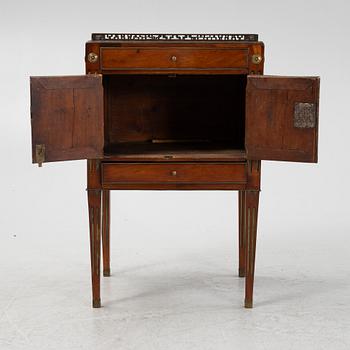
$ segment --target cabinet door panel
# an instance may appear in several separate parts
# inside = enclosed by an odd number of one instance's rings
[[[246,136],[245,140],[248,159],[273,160],[305,162],[317,162],[318,125],[319,77],[289,77],[267,76],[248,76],[246,96]]]
[[[83,76],[43,77],[31,77],[31,111],[32,133],[32,149],[33,163],[38,163],[54,161],[99,158],[103,157],[103,146],[104,142],[103,127],[103,97],[102,76],[96,75],[85,75]]]

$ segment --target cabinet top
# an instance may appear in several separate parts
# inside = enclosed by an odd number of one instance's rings
[[[181,42],[185,41],[206,42],[210,41],[221,42],[258,42],[258,34],[186,34],[170,33],[166,34],[156,33],[92,33],[91,38],[92,41],[159,41],[174,41]]]

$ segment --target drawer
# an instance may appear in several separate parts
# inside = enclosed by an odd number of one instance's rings
[[[181,48],[177,47],[159,48],[125,48],[103,47],[100,49],[101,61],[101,70],[142,70],[153,69],[157,70],[210,69],[227,69],[248,68],[248,49],[220,48]]]
[[[207,183],[246,183],[246,167],[245,163],[227,163],[223,164],[217,163],[171,163],[161,164],[139,163],[130,163],[126,164],[116,163],[102,163],[102,184],[130,183],[192,183],[196,184]]]

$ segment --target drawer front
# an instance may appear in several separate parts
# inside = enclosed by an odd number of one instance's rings
[[[102,47],[100,52],[101,58],[101,70],[143,70],[147,69],[164,70],[169,70],[204,69],[243,69],[248,67],[248,49],[227,49],[183,48],[173,47],[175,48],[116,48]]]
[[[196,184],[207,183],[246,183],[246,167],[245,163],[229,163],[221,164],[217,163],[207,164],[174,163],[160,164],[138,164],[134,163],[130,164],[110,163],[102,163],[102,184],[130,183],[192,183]]]

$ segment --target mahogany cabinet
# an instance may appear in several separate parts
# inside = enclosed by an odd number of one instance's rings
[[[264,56],[264,45],[254,34],[92,34],[92,40],[87,42],[85,55],[86,76],[31,77],[32,161],[40,165],[45,162],[87,159],[87,184],[90,230],[92,289],[93,307],[100,307],[100,281],[101,239],[103,255],[103,276],[110,276],[110,190],[237,190],[239,195],[239,276],[246,278],[245,307],[250,308],[252,304],[261,166],[261,160],[272,160],[306,162],[317,162],[319,85],[319,77],[263,76]]]

